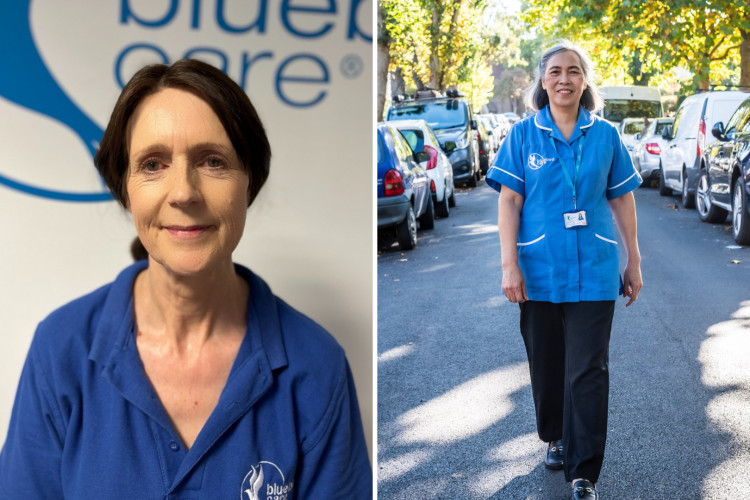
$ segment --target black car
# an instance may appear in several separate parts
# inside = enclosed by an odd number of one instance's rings
[[[477,123],[472,111],[469,101],[456,92],[452,91],[445,97],[435,91],[431,91],[414,99],[404,99],[394,100],[393,104],[388,110],[387,121],[417,119],[424,119],[434,132],[448,158],[452,165],[455,183],[466,183],[471,187],[476,187],[478,181],[481,177],[479,154],[479,148],[477,138]]]
[[[709,145],[704,152],[704,167],[699,173],[696,195],[696,206],[700,219],[706,222],[723,222],[731,211],[733,219],[733,235],[736,242],[741,245],[750,245],[750,212],[749,208],[750,188],[750,96],[740,104],[725,126],[721,121],[713,126],[712,133],[718,140]]]

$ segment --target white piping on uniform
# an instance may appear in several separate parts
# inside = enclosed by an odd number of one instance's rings
[[[543,234],[543,235],[532,241],[523,243],[517,243],[517,246],[527,246],[535,243],[545,238],[547,234]]]
[[[633,177],[637,175],[637,172],[634,172],[632,175],[620,183],[616,185],[609,188],[608,189],[608,190],[612,190],[617,188],[623,185],[627,182]]]
[[[594,233],[595,236],[600,239],[606,242],[618,245],[617,241],[616,241],[603,237],[596,233]]]
[[[534,118],[534,122],[537,127],[543,130],[546,130],[551,132],[553,130],[550,128],[548,128],[541,125],[537,122],[537,119],[539,115],[539,113],[537,113]]]
[[[505,170],[495,166],[492,166],[489,170],[496,169],[507,174],[523,183],[525,183],[524,179],[521,178]]]

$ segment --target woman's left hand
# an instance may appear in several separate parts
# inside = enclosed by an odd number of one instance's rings
[[[626,307],[630,306],[631,304],[635,302],[643,285],[640,265],[631,265],[629,262],[624,271],[623,278],[623,297],[629,297],[629,301],[626,303]]]

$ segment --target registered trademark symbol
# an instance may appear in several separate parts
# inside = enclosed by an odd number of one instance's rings
[[[361,74],[364,69],[364,64],[362,60],[358,55],[354,54],[348,54],[344,56],[340,64],[340,68],[343,75],[347,78],[351,79],[355,78]]]

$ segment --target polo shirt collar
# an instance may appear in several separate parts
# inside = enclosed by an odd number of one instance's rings
[[[587,110],[583,106],[579,106],[579,111],[576,126],[570,138],[566,140],[554,122],[551,116],[549,104],[535,115],[534,120],[535,126],[546,133],[552,132],[552,137],[562,142],[572,144],[576,139],[582,135],[582,131],[586,130],[594,124],[595,119],[593,115]]]
[[[135,263],[123,270],[111,285],[103,307],[88,358],[106,366],[113,355],[122,350],[129,340],[135,326],[132,299],[133,285],[138,274],[148,267],[148,261],[143,260]],[[287,357],[283,341],[276,298],[263,280],[244,266],[235,263],[235,271],[247,281],[250,287],[250,299],[248,305],[248,333],[252,353],[258,350],[264,351],[268,361],[269,367],[273,370],[287,366]],[[257,322],[258,328],[250,328],[251,321]]]

